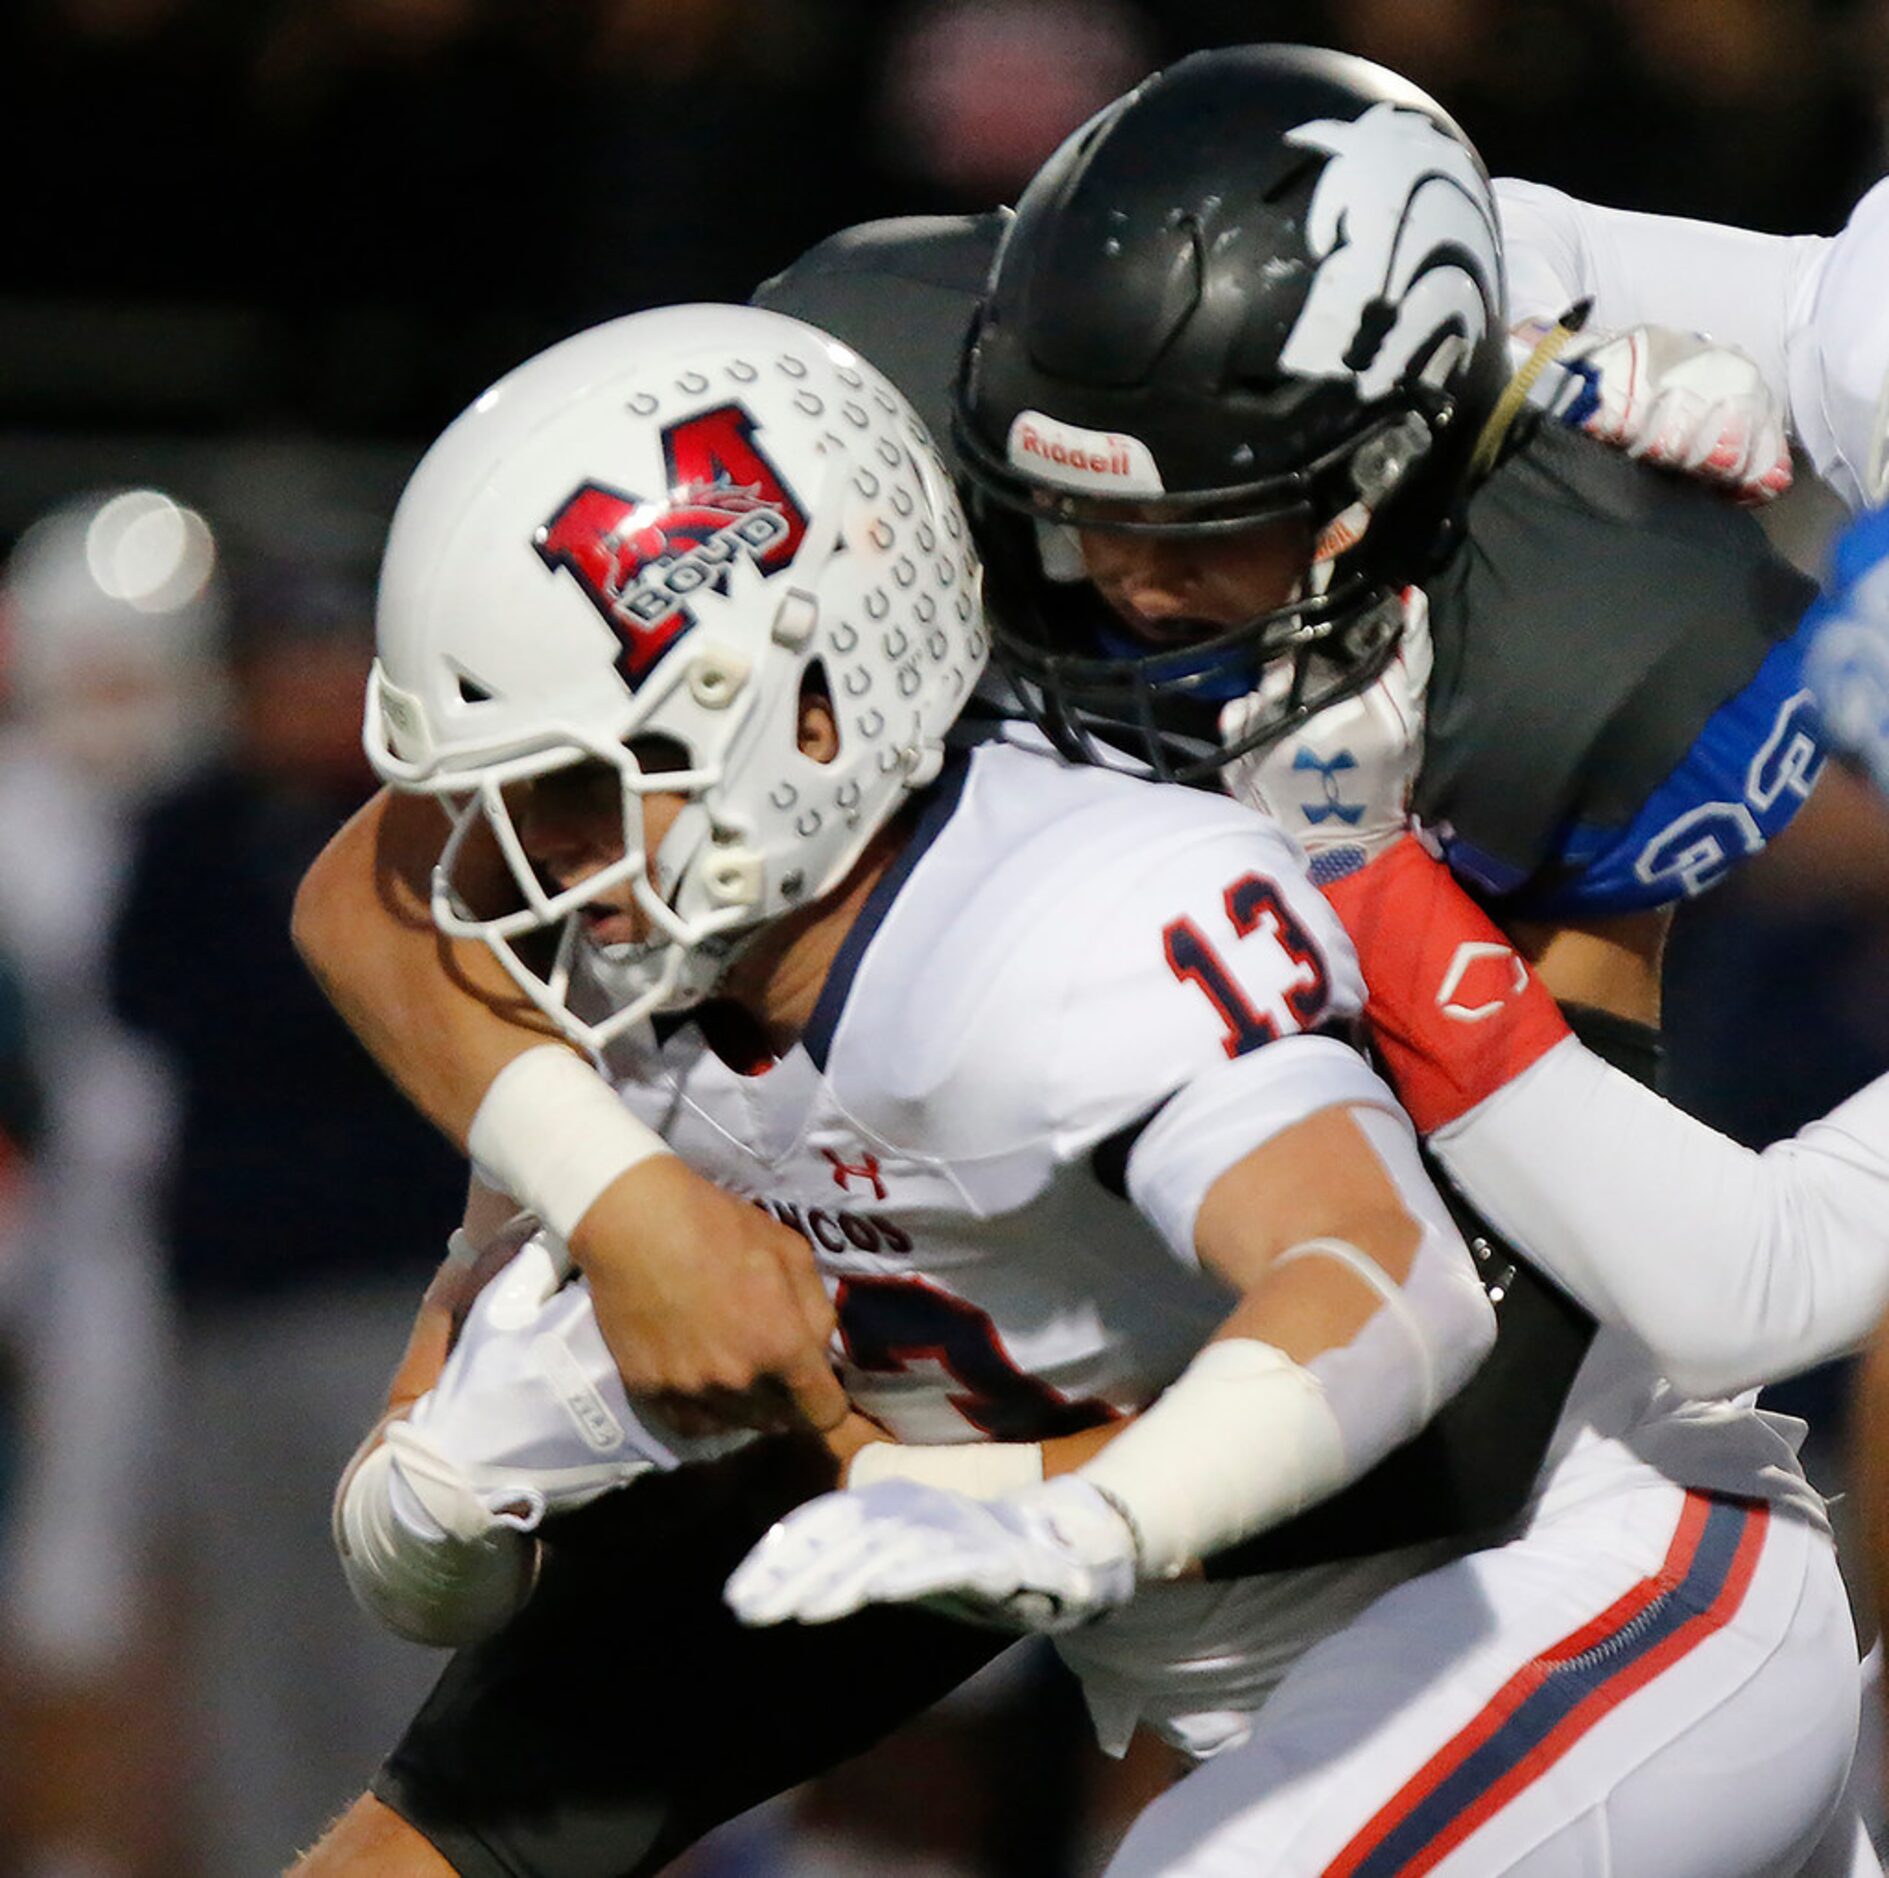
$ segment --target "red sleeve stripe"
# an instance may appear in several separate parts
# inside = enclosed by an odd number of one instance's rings
[[[1368,990],[1367,1018],[1385,1073],[1420,1132],[1427,1134],[1462,1115],[1518,1075],[1570,1033],[1557,1004],[1495,924],[1416,840],[1406,837],[1361,869],[1323,888],[1354,943]]]

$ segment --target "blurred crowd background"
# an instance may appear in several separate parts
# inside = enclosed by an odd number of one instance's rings
[[[332,1479],[366,1424],[457,1206],[456,1160],[395,1102],[301,974],[285,936],[298,873],[371,786],[356,739],[378,543],[398,487],[430,436],[500,370],[582,324],[656,302],[740,297],[823,234],[873,215],[982,208],[1010,198],[1070,127],[1149,70],[1198,47],[1274,37],[1341,46],[1397,66],[1451,106],[1492,167],[1615,203],[1792,232],[1830,232],[1889,161],[1889,5],[1883,0],[712,0],[708,0],[17,0],[0,15],[0,554],[0,1497],[0,1878],[253,1878],[277,1870],[362,1783],[433,1674],[429,1658],[378,1638],[348,1603],[325,1536]],[[1754,1144],[1783,1135],[1889,1063],[1889,839],[1867,805],[1838,787],[1798,841],[1686,920],[1669,999],[1675,1086],[1690,1105]],[[1103,1769],[1067,1685],[1029,1654],[869,1761],[724,1834],[692,1861],[697,1876],[1086,1873],[1161,1766]],[[1813,1420],[1821,1484],[1842,1484],[1842,1375],[1828,1372],[1787,1393]],[[1792,551],[1814,565],[1832,511],[1809,490],[1778,518]]]

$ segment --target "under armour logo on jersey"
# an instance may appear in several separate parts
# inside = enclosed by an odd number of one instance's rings
[[[1302,747],[1295,752],[1292,768],[1296,771],[1316,771],[1322,780],[1325,802],[1319,805],[1300,804],[1305,820],[1319,826],[1335,817],[1349,826],[1358,824],[1364,812],[1363,804],[1345,804],[1340,798],[1339,775],[1359,767],[1350,750],[1344,750],[1328,760],[1319,758],[1309,749]]]
[[[1436,1005],[1444,1015],[1458,1022],[1477,1023],[1495,1015],[1505,1003],[1525,991],[1528,981],[1525,964],[1509,946],[1491,941],[1465,941],[1457,947],[1436,994]]]
[[[830,1164],[834,1185],[849,1192],[851,1180],[857,1179],[870,1184],[875,1200],[884,1201],[888,1196],[876,1156],[867,1151],[859,1162],[847,1162],[831,1149],[823,1148],[819,1151]]]

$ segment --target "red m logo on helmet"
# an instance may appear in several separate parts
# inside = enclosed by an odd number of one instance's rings
[[[748,557],[769,575],[789,565],[806,533],[806,514],[777,470],[755,443],[756,421],[739,403],[729,403],[666,428],[661,435],[669,481],[663,495],[645,499],[598,482],[584,482],[537,532],[533,544],[548,567],[567,570],[623,642],[617,668],[634,687],[694,622],[686,597],[701,588],[725,589],[728,566],[737,555]]]

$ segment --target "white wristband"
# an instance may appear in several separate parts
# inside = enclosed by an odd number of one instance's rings
[[[976,1442],[918,1446],[895,1442],[872,1442],[860,1449],[849,1464],[844,1485],[851,1490],[889,1478],[909,1479],[978,1499],[993,1499],[1043,1481],[1043,1452],[1040,1444]]]
[[[559,1044],[533,1047],[503,1067],[487,1090],[468,1130],[468,1150],[482,1178],[532,1212],[559,1238],[568,1241],[584,1214],[614,1180],[648,1158],[671,1151],[654,1132],[631,1115],[601,1078],[581,1057]]]
[[[1204,1556],[1288,1518],[1331,1492],[1348,1476],[1343,1438],[1317,1378],[1273,1346],[1249,1338],[1227,1338],[1208,1343],[1162,1396],[1077,1472],[1108,1497],[1135,1531],[1141,1576],[1170,1579]]]

